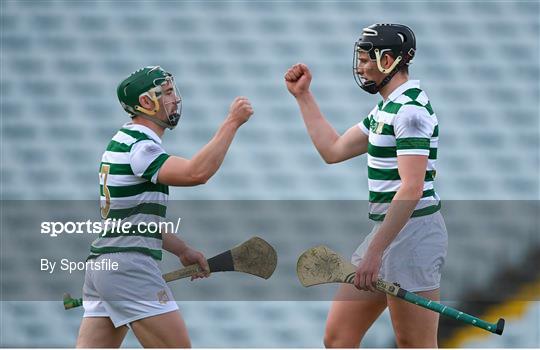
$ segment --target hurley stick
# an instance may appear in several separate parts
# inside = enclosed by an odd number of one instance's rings
[[[341,256],[324,246],[319,246],[306,250],[299,258],[297,264],[297,275],[302,285],[305,287],[321,284],[332,283],[346,283],[353,284],[356,268],[353,264],[344,260]],[[393,284],[380,279],[376,282],[376,288],[380,291],[399,298],[411,303],[457,320],[480,328],[496,334],[501,335],[503,331],[505,322],[501,317],[497,323],[490,323],[481,319],[463,312],[428,299],[406,290],[402,288],[396,283]]]
[[[207,260],[209,267],[211,273],[216,272],[234,271],[246,273],[267,279],[272,275],[277,265],[277,254],[274,248],[267,242],[261,238],[257,237],[254,237],[233,248],[215,256]],[[168,282],[192,276],[203,271],[198,264],[193,264],[177,270],[167,273],[162,276],[166,282]],[[82,304],[82,298],[72,298],[69,293],[65,293],[63,299],[65,310],[83,305]]]

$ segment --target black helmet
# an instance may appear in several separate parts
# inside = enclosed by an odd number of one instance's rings
[[[414,33],[409,27],[399,24],[375,24],[363,29],[362,36],[355,44],[354,50],[353,71],[354,76],[357,83],[362,89],[372,94],[376,93],[391,80],[394,75],[405,65],[409,65],[415,54],[416,44]],[[372,81],[367,81],[357,74],[357,62],[359,51],[367,52],[372,60],[376,60],[378,69],[383,73],[388,74],[379,85]],[[385,70],[381,65],[380,60],[384,53],[390,51],[395,60],[392,66]]]

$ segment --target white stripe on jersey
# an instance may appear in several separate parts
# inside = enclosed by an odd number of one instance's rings
[[[105,151],[102,158],[102,162],[117,164],[129,164],[130,162],[129,152],[121,152]]]
[[[137,139],[132,137],[132,136],[126,134],[126,133],[119,131],[113,136],[112,140],[117,142],[120,143],[128,145],[128,146],[133,144],[133,143],[137,141]]]
[[[378,134],[370,133],[369,137],[369,141],[372,145],[382,147],[395,147],[396,145],[396,141],[395,136],[391,135],[382,135]]]
[[[397,157],[382,158],[374,157],[368,157],[368,166],[373,168],[384,169],[397,169]]]
[[[378,180],[368,179],[369,189],[375,192],[397,192],[401,185],[401,180]],[[423,191],[433,189],[433,182],[431,181],[424,182]]]
[[[139,194],[134,196],[128,196],[120,198],[115,198],[114,201],[111,201],[111,209],[122,209],[129,208],[133,207],[141,202]],[[144,203],[151,203],[162,204],[167,203],[168,195],[160,192],[147,192],[145,195]],[[100,196],[101,201],[105,201],[105,196]]]
[[[147,182],[147,180],[143,178],[133,175],[113,175],[109,174],[107,177],[107,185],[110,186],[127,186],[139,184],[146,182]],[[103,178],[100,179],[100,184],[103,184]]]

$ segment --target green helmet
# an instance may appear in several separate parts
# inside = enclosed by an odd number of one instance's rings
[[[133,116],[142,116],[155,122],[159,125],[165,127],[172,129],[177,125],[180,117],[180,113],[171,113],[168,117],[168,123],[166,123],[154,117],[153,117],[159,110],[159,105],[158,101],[162,93],[161,88],[164,83],[171,82],[178,97],[177,103],[181,103],[181,98],[176,88],[172,74],[164,70],[159,66],[148,66],[134,72],[120,83],[117,88],[117,95],[120,103],[125,111]],[[148,110],[139,105],[139,99],[141,95],[148,95],[154,101],[155,107],[153,110]],[[180,104],[179,111],[182,109]]]

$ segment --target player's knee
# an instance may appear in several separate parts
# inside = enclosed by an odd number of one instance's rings
[[[354,334],[349,334],[346,332],[326,329],[324,337],[324,340],[323,340],[325,348],[354,348],[358,347],[360,343],[360,339],[358,339],[358,335]]]
[[[399,348],[437,348],[437,342],[436,337],[431,337],[425,334],[414,334],[409,332],[399,331],[395,332],[396,339],[396,343]]]
[[[339,348],[342,346],[339,346],[339,338],[333,334],[329,334],[327,331],[324,336],[323,342],[325,348]]]

